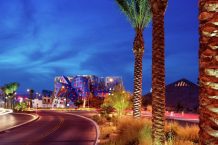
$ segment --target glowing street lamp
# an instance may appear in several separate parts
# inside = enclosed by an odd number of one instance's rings
[[[109,82],[113,82],[113,78],[109,78]]]

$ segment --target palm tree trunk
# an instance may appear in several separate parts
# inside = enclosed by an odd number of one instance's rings
[[[200,104],[199,108],[200,114],[200,130],[199,134],[200,144],[203,145],[209,144],[213,145],[218,144],[218,110],[217,112],[218,104],[218,79],[217,75],[218,69],[218,56],[217,58],[218,52],[218,31],[217,33],[218,27],[218,0],[199,0],[199,24],[200,42],[199,57],[199,61],[200,95]]]
[[[87,107],[86,106],[86,98],[83,98],[83,108]]]
[[[4,99],[4,108],[7,108],[7,101],[5,96]]]
[[[137,29],[136,32],[136,36],[134,42],[134,46],[133,50],[135,58],[134,71],[134,87],[133,98],[134,96],[133,105],[133,117],[137,118],[141,116],[141,106],[142,88],[142,62],[144,50],[143,30],[139,29]]]
[[[164,17],[165,9],[167,4],[166,0],[164,4],[163,2],[152,1],[153,24],[153,28],[152,37],[153,38],[152,45],[152,131],[153,145],[161,144],[165,144],[165,132],[164,128],[165,124],[165,69],[164,40]]]

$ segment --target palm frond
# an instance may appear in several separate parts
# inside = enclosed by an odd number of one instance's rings
[[[144,29],[145,25],[146,27],[150,21],[152,16],[151,13],[151,9],[149,0],[116,0],[116,1],[121,9],[126,15],[129,20],[134,28]]]

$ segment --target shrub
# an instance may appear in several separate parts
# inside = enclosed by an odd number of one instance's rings
[[[105,117],[101,117],[98,115],[94,115],[92,118],[97,124],[102,125],[103,124],[107,121]]]
[[[140,145],[151,145],[152,143],[151,130],[151,126],[145,125],[143,129],[139,132],[139,139]]]
[[[187,125],[184,127],[179,127],[177,131],[177,135],[179,139],[184,140],[192,141],[193,142],[197,143],[199,139],[198,133],[199,131],[199,127],[196,125]]]
[[[149,134],[151,130],[151,122],[145,119],[142,120],[138,119],[126,118],[120,121],[119,120],[118,130],[120,131],[119,140],[119,144],[122,145],[136,145],[141,144],[150,137],[143,134]]]
[[[104,100],[104,105],[106,106],[110,106],[115,109],[118,114],[118,117],[121,117],[124,113],[125,110],[131,105],[130,102],[131,97],[129,93],[124,90],[117,90],[115,91]]]
[[[103,126],[105,127],[101,127],[100,130],[100,139],[105,139],[109,137],[111,133],[112,133],[117,129],[115,127],[111,126]]]
[[[109,105],[102,105],[100,110],[100,114],[104,116],[106,116],[114,111],[113,107]]]
[[[105,145],[152,145],[151,128],[152,124],[151,120],[145,119],[134,119],[129,117],[128,119],[127,117],[119,120],[118,121],[117,129],[118,137],[114,139],[109,139],[111,140],[105,143],[103,144]],[[193,145],[198,142],[198,133],[199,129],[197,125],[190,125],[182,126],[180,125],[176,122],[166,123],[165,133],[166,131],[166,136],[167,140],[166,141],[166,145]],[[104,134],[104,137],[110,136],[110,132],[114,132],[108,128],[103,127],[104,132],[107,132],[107,136],[106,134]]]
[[[177,139],[189,141],[197,143],[199,139],[198,135],[199,129],[200,128],[196,125],[190,125],[182,126],[180,125],[176,122],[170,122],[172,123],[167,123],[165,129],[167,139],[170,139],[170,137],[177,138]]]
[[[27,108],[27,104],[24,102],[20,102],[22,103],[18,103],[16,104],[14,109],[17,111],[25,111]]]

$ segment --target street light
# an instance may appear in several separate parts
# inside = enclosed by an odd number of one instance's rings
[[[33,89],[27,89],[27,91],[29,94],[30,104],[30,108],[32,108],[32,102],[34,91]]]
[[[109,78],[109,82],[113,82],[113,78]]]

